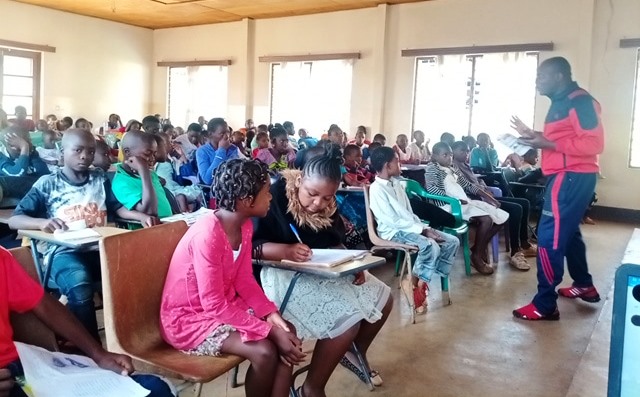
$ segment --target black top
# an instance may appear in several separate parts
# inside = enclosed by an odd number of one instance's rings
[[[254,249],[267,242],[287,244],[294,244],[299,242],[290,227],[290,223],[295,226],[303,243],[307,245],[312,249],[316,248],[321,249],[334,247],[344,243],[345,227],[337,210],[331,217],[332,223],[331,227],[316,232],[308,226],[302,226],[297,224],[291,214],[287,212],[288,200],[285,190],[286,182],[284,178],[281,178],[271,186],[272,200],[270,204],[270,208],[266,217],[258,219],[255,228],[253,238],[253,245]]]

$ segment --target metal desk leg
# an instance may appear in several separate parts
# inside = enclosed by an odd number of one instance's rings
[[[352,349],[354,353],[358,360],[361,371],[364,373],[366,379],[366,383],[368,386],[370,391],[373,391],[375,388],[372,382],[370,377],[371,371],[366,361],[360,351],[355,342],[352,342]]]
[[[289,300],[292,292],[298,280],[303,273],[297,271],[292,278],[289,285],[279,309],[280,313],[283,315]],[[303,373],[308,371],[310,365],[307,365],[300,368],[293,373],[292,377],[292,381],[289,393],[290,397],[298,397],[295,386],[295,381],[297,377]]]
[[[279,310],[281,314],[283,314],[290,298],[290,296],[298,280],[303,273],[300,272],[296,272],[291,280],[282,302]]]
[[[30,241],[31,251],[34,262],[39,280],[45,289],[46,289],[45,280],[45,276],[42,272],[42,268],[38,254],[37,244],[36,240],[32,239],[30,239]]]

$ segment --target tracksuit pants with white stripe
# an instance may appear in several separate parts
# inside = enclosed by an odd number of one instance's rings
[[[557,306],[557,297],[556,288],[563,278],[565,257],[567,262],[568,271],[576,287],[589,287],[593,285],[591,276],[588,270],[586,255],[586,247],[580,231],[580,224],[594,193],[597,175],[593,173],[562,172],[550,176],[547,182],[543,209],[538,228],[538,244],[537,267],[538,291],[533,300],[534,305],[544,315],[554,312]]]

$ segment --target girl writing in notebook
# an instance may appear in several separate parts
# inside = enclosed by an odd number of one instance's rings
[[[324,397],[326,384],[335,367],[340,363],[350,369],[362,380],[369,376],[375,385],[382,385],[382,378],[375,370],[365,374],[356,364],[356,357],[349,349],[353,341],[366,359],[368,348],[388,317],[392,304],[389,287],[365,271],[355,276],[333,279],[306,274],[300,276],[282,315],[294,324],[300,337],[308,339],[317,339],[308,374],[298,395],[305,397]],[[253,241],[254,258],[276,261],[285,259],[300,262],[310,260],[313,249],[344,248],[345,227],[336,208],[335,195],[341,181],[341,169],[342,159],[339,147],[327,144],[323,153],[306,161],[302,171],[296,170],[284,170],[281,177],[271,188],[272,199],[269,211],[266,217],[259,219]],[[261,272],[262,286],[267,296],[277,304],[282,302],[294,272],[264,266]],[[296,236],[293,229],[297,230],[301,243]]]
[[[164,338],[171,345],[187,354],[217,356],[223,353],[238,355],[251,361],[245,382],[246,396],[286,397],[291,383],[292,366],[301,362],[305,355],[301,352],[301,342],[291,324],[283,320],[276,307],[263,293],[253,275],[251,265],[251,242],[253,229],[251,218],[266,216],[271,198],[270,180],[266,166],[255,160],[233,159],[221,164],[216,170],[214,191],[218,209],[214,212],[202,217],[187,231],[174,252],[165,283],[161,307],[161,325]]]

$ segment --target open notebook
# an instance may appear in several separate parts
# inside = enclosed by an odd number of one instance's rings
[[[355,250],[333,249],[313,249],[313,256],[309,261],[303,262],[296,262],[284,259],[280,262],[298,265],[303,265],[323,267],[332,267],[347,262],[358,259],[361,259],[370,252],[366,250]]]

